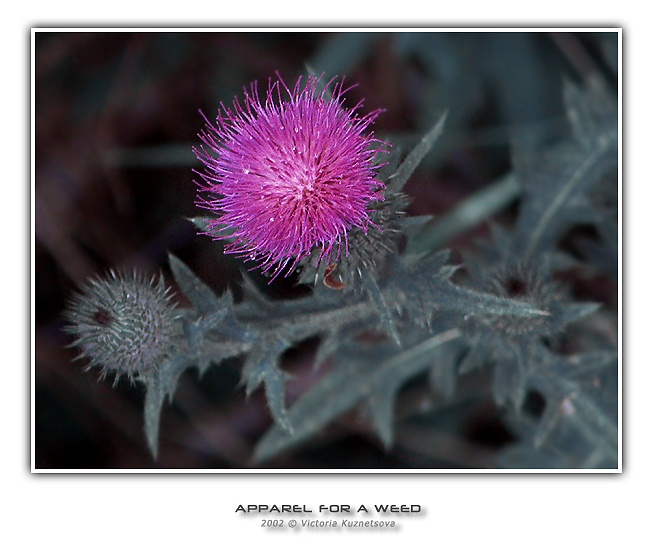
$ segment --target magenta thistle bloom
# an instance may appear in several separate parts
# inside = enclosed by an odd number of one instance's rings
[[[243,104],[236,98],[232,109],[222,106],[215,125],[207,121],[207,128],[199,135],[205,145],[193,151],[206,167],[197,205],[220,215],[209,227],[208,234],[228,228],[232,231],[224,251],[255,259],[263,271],[273,270],[274,277],[287,268],[288,273],[302,260],[318,249],[318,259],[336,260],[342,252],[348,256],[347,232],[356,227],[366,231],[370,223],[370,203],[383,199],[383,184],[375,178],[379,164],[376,157],[388,145],[365,132],[381,110],[362,116],[355,114],[360,104],[351,109],[343,108],[343,81],[335,83],[331,96],[327,91],[332,81],[320,92],[318,78],[311,76],[303,83],[301,77],[291,91],[281,79],[269,83],[266,100],[262,103],[255,81],[244,93]]]

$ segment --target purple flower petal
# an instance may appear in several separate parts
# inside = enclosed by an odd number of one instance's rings
[[[214,126],[208,121],[200,136],[205,145],[193,150],[205,166],[205,172],[200,172],[198,207],[206,208],[220,216],[213,225],[227,226],[235,229],[224,251],[255,260],[263,271],[272,271],[274,278],[285,269],[288,273],[317,247],[320,251],[318,259],[337,260],[341,254],[348,255],[347,234],[353,228],[367,229],[370,222],[370,203],[383,199],[383,183],[375,178],[378,168],[377,153],[386,151],[387,144],[365,132],[381,111],[377,110],[361,117],[356,112],[360,104],[352,109],[343,108],[343,80],[334,84],[331,97],[326,93],[333,80],[321,91],[318,79],[311,75],[303,85],[301,77],[291,91],[281,79],[270,83],[264,103],[260,99],[256,82],[246,89],[242,103],[236,98],[232,109],[222,105]]]

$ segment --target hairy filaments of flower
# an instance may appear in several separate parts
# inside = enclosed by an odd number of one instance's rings
[[[382,200],[383,183],[374,178],[379,167],[378,154],[387,151],[388,144],[375,139],[367,130],[381,111],[377,110],[362,117],[355,114],[360,105],[345,110],[343,80],[338,83],[330,82],[321,90],[320,79],[311,76],[304,82],[300,77],[291,91],[281,79],[269,83],[266,100],[261,102],[256,82],[245,91],[243,104],[236,98],[232,109],[223,106],[214,125],[208,121],[205,130],[199,135],[205,146],[193,149],[206,168],[200,175],[198,206],[209,210],[219,216],[209,228],[208,235],[214,229],[233,228],[224,252],[241,255],[257,262],[257,267],[276,275],[293,270],[298,262],[317,250],[319,260],[334,261],[347,253],[347,236],[351,229],[368,230],[372,203]],[[333,83],[332,94],[328,95],[326,91]]]
[[[115,376],[114,385],[123,374],[133,382],[136,378],[145,379],[155,371],[160,364],[166,360],[172,351],[177,331],[174,306],[171,302],[170,290],[166,289],[162,277],[153,277],[149,280],[135,272],[128,274],[111,271],[105,278],[91,278],[71,300],[64,317],[71,323],[64,329],[77,337],[70,347],[77,346],[82,352],[77,358],[88,358],[87,370],[94,366],[101,366],[101,378],[112,372]]]

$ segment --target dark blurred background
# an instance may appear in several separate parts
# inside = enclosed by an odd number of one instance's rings
[[[445,135],[409,182],[406,191],[415,199],[409,213],[439,215],[510,172],[510,140],[520,132],[544,141],[567,134],[562,97],[562,80],[581,82],[597,72],[616,87],[617,33],[424,33],[274,32],[265,29],[255,32],[37,32],[35,43],[35,323],[35,460],[38,469],[171,468],[256,468],[251,459],[252,448],[271,423],[262,395],[255,392],[248,400],[239,385],[238,359],[209,370],[200,382],[194,369],[183,375],[174,402],[163,410],[159,460],[152,461],[142,433],[142,389],[97,381],[98,370],[83,372],[84,361],[72,362],[77,352],[67,348],[61,315],[67,299],[88,276],[112,267],[136,268],[148,274],[162,271],[167,284],[173,284],[167,264],[167,252],[174,253],[218,293],[229,287],[237,294],[242,262],[233,256],[223,256],[220,244],[198,234],[187,218],[201,214],[194,206],[196,190],[192,168],[197,166],[191,148],[203,123],[199,110],[214,118],[220,101],[229,105],[248,83],[257,79],[263,88],[278,71],[289,84],[307,71],[343,76],[359,85],[347,95],[347,105],[365,99],[363,110],[384,109],[373,130],[406,153],[447,108],[449,112]],[[402,425],[428,398],[421,385],[407,389],[398,406],[397,445],[386,452],[359,413],[354,412],[326,429],[304,447],[264,466],[272,468],[480,468],[491,464],[492,455],[511,439],[490,401],[459,401],[441,420],[429,425],[430,441],[420,445],[418,424]],[[287,352],[285,368],[295,376],[289,389],[289,402],[322,376],[311,369],[311,342]],[[264,291],[275,297],[290,297],[300,292],[291,279],[278,279],[270,286],[254,274]],[[456,252],[487,232],[486,223],[456,236],[449,246]],[[509,223],[516,206],[511,204],[494,219]]]

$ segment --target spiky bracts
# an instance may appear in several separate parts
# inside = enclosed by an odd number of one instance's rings
[[[170,290],[166,289],[162,278],[153,277],[149,280],[135,272],[129,274],[112,271],[103,278],[91,278],[71,299],[65,317],[71,323],[64,330],[78,337],[70,346],[77,346],[82,350],[78,358],[86,357],[89,361],[86,370],[94,366],[101,366],[101,377],[114,372],[116,383],[123,374],[131,380],[147,378],[167,358],[173,349],[177,330],[175,314],[175,306],[171,304]]]
[[[460,367],[460,372],[464,373],[489,359],[494,360],[493,391],[495,400],[500,406],[509,401],[518,409],[524,401],[532,367],[537,366],[536,356],[541,355],[541,348],[544,341],[560,333],[574,316],[564,308],[566,298],[563,289],[553,278],[546,263],[538,260],[504,262],[486,270],[479,284],[482,290],[497,296],[525,302],[540,311],[540,315],[526,318],[509,315],[486,315],[469,317],[463,330],[469,338],[471,347]]]
[[[487,271],[483,285],[484,291],[503,297],[527,302],[542,312],[541,316],[526,319],[508,316],[485,317],[475,321],[496,336],[509,342],[520,340],[533,340],[550,337],[564,329],[560,317],[560,311],[564,297],[560,285],[554,281],[546,265],[539,261],[537,262],[520,262],[504,263]]]
[[[398,251],[398,239],[401,234],[399,223],[404,216],[409,199],[405,194],[399,192],[387,193],[384,200],[372,203],[373,211],[370,217],[371,224],[368,229],[353,229],[348,236],[349,255],[341,257],[338,263],[329,263],[325,260],[320,261],[319,252],[314,252],[300,263],[300,282],[313,285],[321,281],[329,288],[340,289],[350,287],[356,290],[361,287],[364,273],[369,273],[378,278],[378,274],[382,271],[387,255]]]
[[[193,150],[206,167],[200,174],[204,182],[199,184],[199,206],[220,215],[208,228],[217,236],[224,227],[232,230],[224,250],[256,261],[259,268],[276,276],[285,270],[287,274],[303,259],[318,251],[317,260],[335,261],[348,253],[348,235],[353,229],[368,230],[372,203],[383,199],[383,183],[375,178],[380,164],[376,155],[387,150],[387,144],[374,138],[367,130],[379,114],[379,109],[361,117],[356,114],[360,104],[351,109],[344,108],[344,81],[332,81],[321,87],[319,78],[311,76],[304,81],[300,77],[292,90],[281,79],[269,82],[265,102],[261,101],[256,83],[245,89],[243,104],[236,98],[232,109],[222,105],[215,124],[208,122],[200,137],[205,145]]]

